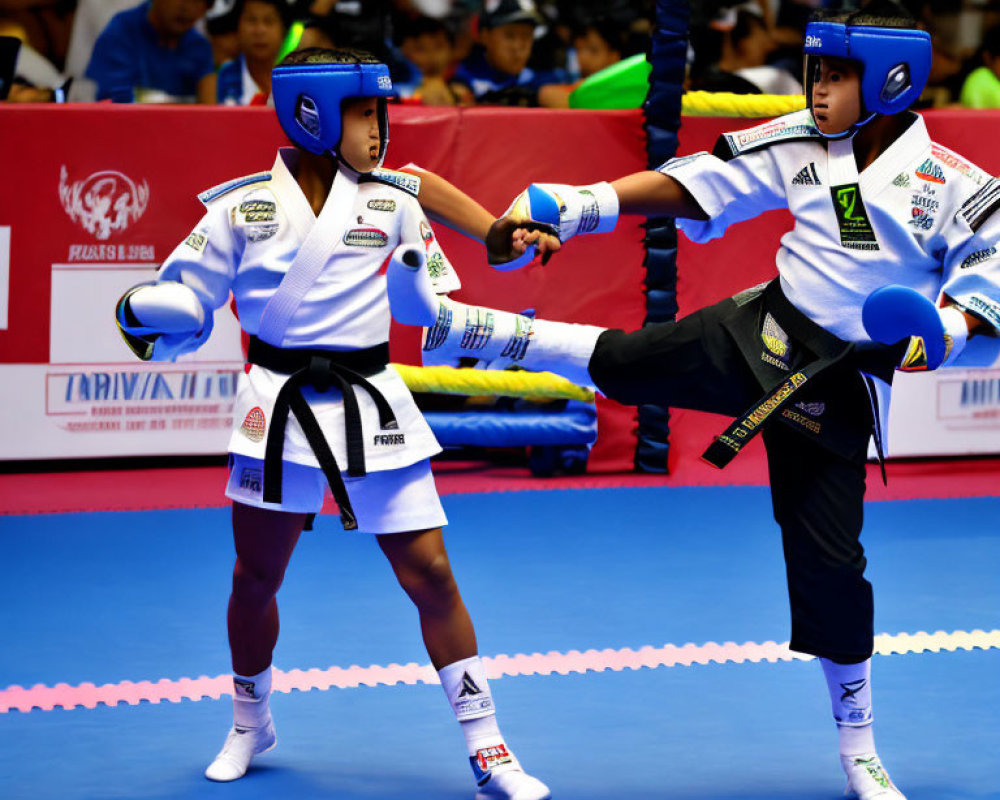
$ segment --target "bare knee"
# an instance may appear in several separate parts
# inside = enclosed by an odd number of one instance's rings
[[[421,610],[441,610],[450,608],[460,600],[457,584],[454,578],[447,555],[441,553],[415,563],[408,564],[397,572],[401,586]]]
[[[232,594],[233,600],[244,606],[262,608],[268,605],[275,597],[283,581],[283,570],[267,568],[255,567],[238,558],[234,568]]]

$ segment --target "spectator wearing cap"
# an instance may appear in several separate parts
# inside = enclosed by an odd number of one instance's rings
[[[237,5],[237,0],[214,0],[204,19],[204,31],[212,46],[214,63],[217,68],[228,62],[237,58],[240,53],[239,42],[237,30],[239,17]]]
[[[291,23],[291,13],[286,0],[238,0],[236,6],[237,16],[237,38],[240,52],[236,59],[228,62],[221,67],[218,74],[218,102],[227,105],[261,105],[266,103],[271,91],[271,70],[276,62]]]
[[[540,87],[557,81],[555,76],[534,71],[527,66],[531,54],[535,31],[541,19],[532,0],[486,0],[479,22],[479,47],[460,65],[455,75],[455,81],[468,86],[477,102],[482,104],[534,106],[538,104],[538,91]]]
[[[210,0],[148,0],[137,7],[116,14],[98,38],[87,71],[87,77],[97,83],[97,100],[110,99],[116,102],[183,102],[216,103],[216,84],[211,44],[193,28],[208,10]]]

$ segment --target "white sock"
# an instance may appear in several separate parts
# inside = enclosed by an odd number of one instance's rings
[[[271,666],[256,675],[252,676],[243,676],[234,674],[234,693],[233,706],[234,726],[240,728],[259,728],[264,726],[270,721],[269,698],[271,690]]]
[[[838,727],[840,750],[841,755],[857,755],[875,753],[872,724],[873,720],[870,681],[871,659],[855,664],[839,664],[821,657],[821,663],[830,695],[833,715]]]
[[[495,710],[483,663],[478,655],[445,666],[438,673],[444,690],[465,737],[469,756],[476,756],[481,749],[505,745],[497,724]]]

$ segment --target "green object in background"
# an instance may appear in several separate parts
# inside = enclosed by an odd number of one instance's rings
[[[646,97],[648,89],[648,78],[651,71],[651,67],[644,54],[636,54],[592,75],[583,81],[569,96],[569,108],[588,109],[629,109],[640,108]]]
[[[304,30],[304,24],[300,21],[295,21],[290,28],[276,59],[276,64],[281,62],[286,56],[297,48],[301,40]]]
[[[963,106],[982,109],[993,108],[1000,108],[1000,80],[989,67],[982,66],[970,73],[962,87],[960,95],[960,101]]]

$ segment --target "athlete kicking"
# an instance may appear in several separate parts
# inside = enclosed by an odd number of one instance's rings
[[[586,187],[534,183],[518,197],[487,238],[495,262],[506,262],[511,244],[528,261],[536,247],[546,259],[573,235],[612,230],[620,213],[678,217],[678,226],[696,243],[721,236],[728,226],[782,206],[792,211],[796,224],[782,239],[776,260],[779,278],[671,323],[654,324],[632,333],[533,320],[435,298],[426,278],[398,267],[390,284],[390,304],[402,317],[427,325],[424,361],[442,363],[480,354],[494,367],[508,365],[554,370],[626,404],[655,404],[727,414],[737,420],[709,446],[704,459],[722,468],[760,431],[767,449],[774,515],[781,528],[792,615],[791,649],[819,657],[829,689],[848,789],[864,800],[903,800],[877,755],[872,730],[873,601],[860,539],[868,445],[873,433],[881,452],[893,370],[931,369],[994,351],[1000,322],[1000,182],[929,139],[922,118],[907,110],[920,94],[931,66],[931,41],[895,3],[881,2],[861,12],[817,19],[806,28],[807,110],[720,137],[714,151],[673,159],[657,169]]]
[[[132,288],[119,301],[115,315],[126,341],[142,359],[166,360],[199,347],[211,332],[212,312],[234,295],[241,325],[249,336],[248,367],[241,376],[235,405],[227,495],[232,499],[236,561],[227,620],[234,675],[233,725],[221,751],[204,774],[214,782],[241,779],[254,757],[274,747],[276,739],[269,703],[272,655],[279,628],[276,595],[301,531],[322,506],[327,483],[337,500],[344,528],[374,534],[401,584],[418,609],[425,644],[465,738],[480,800],[544,800],[551,796],[545,784],[523,771],[501,734],[473,626],[451,572],[440,529],[446,522],[427,459],[441,450],[398,374],[387,363],[390,313],[381,265],[390,257],[418,271],[441,292],[459,287],[458,280],[417,203],[423,187],[421,177],[380,169],[388,139],[387,98],[393,93],[387,67],[363,52],[310,49],[291,54],[273,72],[273,99],[281,126],[296,147],[281,149],[271,170],[231,181],[200,195],[207,214],[160,268],[155,284]],[[436,214],[482,239],[494,217],[449,184],[428,173],[425,184]]]

